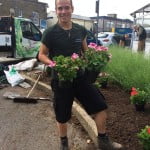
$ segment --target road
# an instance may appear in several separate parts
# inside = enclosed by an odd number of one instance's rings
[[[13,100],[3,98],[3,94],[9,91],[10,92],[17,93],[23,96],[27,95],[29,88],[28,90],[18,86],[13,87],[9,86],[0,90],[0,150],[59,150],[59,139],[54,115],[52,107],[52,103],[48,101],[40,101],[36,104],[14,103]],[[74,116],[73,116],[68,125],[68,134],[69,140],[70,150],[95,150],[94,143],[87,144],[88,136]],[[47,97],[51,95],[51,93],[45,93],[41,90],[35,89],[31,96]]]

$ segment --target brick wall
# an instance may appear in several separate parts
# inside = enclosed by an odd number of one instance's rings
[[[6,16],[10,15],[10,8],[13,8],[15,11],[15,16],[18,16],[16,17],[23,15],[21,16],[27,18],[32,19],[33,17],[33,12],[37,12],[39,16],[39,19],[46,19],[47,17],[47,3],[38,2],[38,0],[0,0],[0,4],[1,2],[2,4],[0,7],[0,16]]]

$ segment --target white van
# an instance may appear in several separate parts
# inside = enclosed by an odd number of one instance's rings
[[[8,16],[0,16],[0,57],[19,58],[31,58],[36,57],[36,56],[38,52],[42,35],[41,31],[36,27],[30,19],[16,17]]]

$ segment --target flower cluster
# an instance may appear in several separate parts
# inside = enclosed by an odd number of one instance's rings
[[[100,78],[104,81],[108,79],[109,75],[109,74],[105,72],[101,72],[99,75]]]
[[[130,99],[132,104],[146,104],[146,103],[148,99],[148,94],[143,90],[139,90],[137,87],[137,89],[133,87],[132,86]]]
[[[81,67],[82,69],[83,64],[83,60],[79,58],[79,57],[76,53],[72,53],[74,54],[70,57],[65,57],[61,55],[59,56],[54,57],[53,59],[54,60],[50,62],[49,67],[53,68],[58,74],[58,77],[60,81],[70,81],[72,82],[75,77],[76,79],[77,73],[78,72]]]
[[[85,51],[84,55],[85,63],[85,67],[87,70],[100,72],[101,70],[102,69],[103,69],[111,58],[111,54],[109,53],[108,52],[108,48],[103,46],[98,46],[98,45],[94,43],[90,43],[88,46],[88,50]]]
[[[95,82],[95,84],[98,88],[102,87],[106,87],[107,85],[108,80],[109,78],[109,74],[105,72],[101,72],[98,76]]]
[[[79,70],[85,71],[86,70],[94,72],[98,72],[99,73],[106,65],[110,59],[111,58],[111,54],[108,53],[108,48],[107,48],[103,46],[98,46],[94,43],[89,43],[91,44],[87,46],[90,47],[85,52],[83,55],[83,57],[81,58],[75,53],[70,57],[65,57],[61,55],[59,56],[54,57],[52,61],[50,62],[49,67],[53,68],[58,74],[58,76],[59,80],[64,81],[73,81],[73,79],[77,77],[77,74]]]
[[[144,127],[146,128],[142,129],[141,130],[137,135],[140,141],[140,142],[143,146],[144,150],[150,150],[150,126],[146,126]]]

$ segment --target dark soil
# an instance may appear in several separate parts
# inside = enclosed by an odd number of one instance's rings
[[[142,145],[140,145],[137,137],[137,133],[143,128],[146,126],[144,125],[150,125],[150,104],[146,104],[144,112],[140,112],[136,111],[134,105],[130,104],[129,98],[130,96],[130,94],[126,92],[119,87],[109,83],[107,87],[108,88],[102,88],[100,89],[104,96],[105,96],[108,106],[108,114],[107,127],[107,131],[110,136],[113,140],[122,144],[125,148],[125,150],[142,150]],[[50,81],[48,77],[47,79],[47,75],[44,75],[41,79],[41,81],[47,83],[48,85]],[[37,76],[35,73],[34,75],[35,79]]]
[[[124,149],[129,150],[142,150],[142,146],[140,145],[137,137],[137,133],[143,128],[146,126],[144,125],[149,125],[150,123],[150,105],[148,104],[146,104],[144,112],[140,112],[136,111],[134,105],[130,104],[129,97],[130,97],[129,93],[126,92],[118,87],[117,87],[113,85],[107,85],[109,86],[105,89],[101,89],[102,92],[106,98],[107,103],[109,107],[108,112],[109,115],[107,125],[108,131],[110,136],[116,141],[123,144],[126,148]]]

